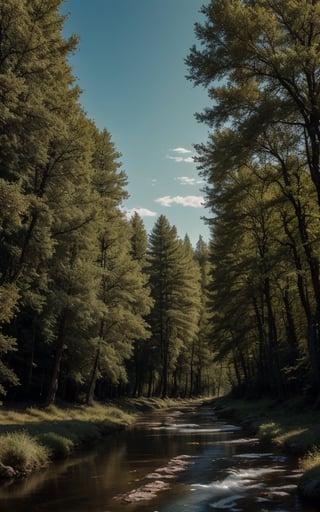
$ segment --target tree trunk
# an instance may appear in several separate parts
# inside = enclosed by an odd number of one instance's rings
[[[94,396],[96,385],[98,373],[98,369],[100,356],[100,340],[97,348],[93,366],[90,378],[90,380],[86,396],[86,404],[88,405],[92,405],[94,401]]]
[[[45,404],[47,405],[54,404],[58,387],[62,356],[65,345],[65,329],[67,318],[67,311],[64,309],[61,315],[58,337],[56,343],[57,348],[56,349],[54,365],[53,371]]]
[[[277,329],[273,310],[272,303],[270,288],[270,281],[268,277],[264,281],[264,289],[267,311],[268,332],[269,350],[269,356],[271,375],[274,379],[276,387],[277,393],[282,398],[284,393],[283,381],[280,367],[278,351],[278,340]],[[270,387],[272,391],[273,386],[273,382],[270,382]]]

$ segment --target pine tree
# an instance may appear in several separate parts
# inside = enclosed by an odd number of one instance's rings
[[[128,373],[129,371],[133,397],[142,395],[150,372],[151,360],[150,341],[147,339],[136,340],[134,347],[134,353],[128,364]],[[131,235],[131,254],[133,258],[139,265],[145,281],[146,292],[148,296],[150,295],[149,278],[147,259],[148,236],[142,219],[136,212],[130,219]]]
[[[132,355],[135,341],[149,338],[148,327],[144,317],[149,313],[151,304],[146,285],[146,281],[139,265],[130,255],[130,231],[128,223],[119,211],[109,214],[104,232],[100,234],[100,252],[99,261],[102,272],[102,278],[100,288],[99,298],[106,305],[106,310],[96,326],[93,342],[95,348],[94,352],[95,356],[91,361],[91,367],[87,399],[88,403],[92,402],[97,381],[105,382],[107,390],[114,388],[121,384],[127,384],[127,377],[125,363]],[[106,392],[101,392],[99,396],[104,396]]]
[[[150,282],[154,303],[154,307],[150,317],[150,321],[152,332],[152,343],[154,351],[153,359],[154,369],[160,367],[159,384],[159,393],[164,397],[173,389],[169,381],[177,369],[178,361],[183,349],[197,333],[198,323],[198,311],[199,301],[197,276],[191,276],[194,268],[190,263],[190,258],[182,242],[178,239],[175,227],[170,225],[165,216],[161,215],[155,224],[150,236],[149,247]]]

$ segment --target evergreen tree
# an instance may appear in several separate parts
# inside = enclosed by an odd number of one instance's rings
[[[198,317],[199,297],[197,276],[192,275],[194,268],[190,263],[190,256],[187,252],[182,242],[178,239],[175,227],[170,225],[165,216],[161,215],[155,224],[150,236],[149,245],[150,284],[154,301],[154,307],[150,317],[150,321],[152,333],[153,359],[154,370],[158,367],[160,372],[158,385],[160,396],[166,396],[173,389],[171,383],[173,374],[177,370],[179,357],[182,353],[183,348],[187,346],[196,334],[198,327]]]
[[[144,318],[149,313],[151,304],[145,278],[137,261],[130,256],[130,231],[128,223],[119,212],[115,212],[109,216],[103,234],[100,234],[100,254],[99,261],[102,271],[102,278],[100,289],[99,298],[105,304],[106,309],[95,329],[95,336],[92,341],[95,348],[93,360],[91,357],[91,367],[87,399],[88,403],[92,402],[97,381],[100,380],[100,391],[99,396],[105,396],[106,391],[103,391],[103,382],[107,391],[121,384],[127,384],[127,377],[125,363],[132,355],[135,341],[149,338],[148,326]]]
[[[147,339],[136,340],[134,347],[134,352],[132,357],[128,363],[128,370],[130,377],[132,392],[133,396],[139,396],[143,394],[145,385],[148,379],[150,371],[152,357],[151,356],[149,335]],[[149,277],[147,259],[148,236],[144,226],[143,221],[139,215],[136,213],[130,218],[131,236],[131,254],[133,258],[139,265],[145,281],[146,293],[150,296]]]
[[[199,332],[194,344],[193,355],[193,362],[190,377],[190,390],[193,395],[207,394],[211,394],[219,387],[219,383],[216,378],[216,373],[213,361],[213,351],[212,342],[210,336],[210,312],[208,298],[209,285],[210,281],[210,264],[208,244],[203,239],[201,235],[197,242],[194,254],[194,257],[199,266],[201,279],[201,299],[199,323]],[[210,389],[210,382],[212,386]]]

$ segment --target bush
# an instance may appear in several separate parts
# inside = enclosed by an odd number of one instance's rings
[[[10,466],[19,472],[28,472],[45,465],[49,460],[49,451],[45,446],[41,445],[33,438],[25,432],[16,432],[14,433],[8,433],[0,437],[0,462],[6,466]]]
[[[274,422],[269,422],[271,423],[265,423],[261,425],[260,425],[259,429],[258,434],[262,441],[270,442],[275,440],[276,438],[282,434],[282,429],[280,425],[278,423]]]
[[[58,434],[54,432],[48,432],[38,436],[39,441],[44,447],[50,451],[52,458],[58,459],[65,458],[69,456],[73,450],[74,446],[74,442],[70,439]]]

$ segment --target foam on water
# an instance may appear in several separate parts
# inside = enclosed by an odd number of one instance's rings
[[[244,453],[242,454],[238,454],[233,456],[236,458],[244,458],[255,459],[269,457],[273,457],[273,454],[271,453]]]
[[[214,482],[207,484],[193,484],[193,488],[210,497],[210,507],[217,509],[227,509],[236,512],[239,508],[238,500],[244,498],[249,490],[257,489],[256,493],[265,489],[265,484],[260,480],[266,475],[283,471],[282,469],[277,467],[271,468],[267,468],[247,469],[233,469],[229,470],[229,475],[223,480]],[[266,496],[261,498],[261,502],[268,502],[272,496],[288,495],[288,487],[283,486],[281,487],[267,489]]]

